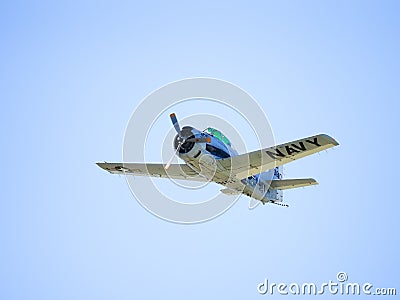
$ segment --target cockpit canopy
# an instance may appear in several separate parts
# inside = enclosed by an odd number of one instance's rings
[[[232,147],[231,146],[231,143],[227,137],[220,131],[214,128],[209,127],[204,130],[204,132],[206,132],[218,139],[228,146]]]

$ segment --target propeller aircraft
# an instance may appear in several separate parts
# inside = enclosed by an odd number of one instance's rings
[[[241,154],[236,151],[227,137],[217,129],[209,127],[202,131],[190,126],[180,127],[176,116],[173,112],[170,117],[177,134],[174,139],[174,155],[165,165],[160,163],[118,163],[98,162],[98,166],[112,174],[119,174],[156,177],[161,178],[179,179],[205,182],[209,181],[214,182],[222,186],[221,192],[228,195],[238,195],[243,194],[260,201],[264,204],[268,203],[284,206],[289,206],[283,203],[283,190],[319,184],[313,178],[288,179],[282,179],[282,166],[293,161],[330,148],[339,145],[336,140],[324,133],[275,146]],[[172,164],[172,159],[176,155],[185,162],[181,164]]]

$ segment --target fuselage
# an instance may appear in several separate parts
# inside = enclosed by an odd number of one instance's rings
[[[233,174],[227,174],[226,170],[219,164],[219,160],[239,155],[234,148],[228,138],[219,131],[213,128],[208,128],[203,131],[197,129],[189,126],[184,126],[180,134],[191,141],[182,143],[179,135],[176,135],[174,142],[174,148],[177,149],[177,155],[191,168],[208,179],[224,186],[230,190],[247,195],[264,202],[273,201],[281,201],[282,194],[278,191],[269,189],[269,184],[270,180],[280,178],[279,169],[273,169],[244,179],[238,178]],[[209,137],[209,142],[196,142],[192,139],[204,139]]]

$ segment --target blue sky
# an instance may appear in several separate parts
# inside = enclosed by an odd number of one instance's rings
[[[39,2],[3,1],[0,5],[0,71],[2,159],[0,215],[0,298],[5,299],[118,299],[147,298],[178,299],[230,298],[235,299],[269,297],[259,295],[255,287],[266,277],[275,282],[322,282],[335,279],[337,271],[346,271],[351,281],[371,282],[378,287],[395,287],[399,290],[398,179],[398,119],[400,31],[398,2],[382,1],[222,2],[204,1],[200,3],[106,1],[43,1]],[[285,177],[314,177],[320,182],[319,186],[285,192],[285,201],[292,206],[288,209],[268,205],[249,211],[246,197],[221,217],[201,225],[185,226],[165,222],[148,213],[133,198],[123,178],[107,174],[95,165],[95,161],[121,161],[123,133],[132,111],[147,94],[168,82],[195,76],[207,76],[227,80],[243,88],[256,98],[268,116],[278,143],[322,132],[330,134],[341,143],[337,149],[298,161],[285,168]]]

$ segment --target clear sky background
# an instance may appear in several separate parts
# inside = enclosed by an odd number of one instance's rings
[[[0,299],[254,299],[265,297],[257,294],[256,285],[266,277],[275,282],[324,282],[335,279],[337,271],[345,271],[353,282],[370,282],[379,287],[400,287],[399,254],[399,144],[398,140],[400,80],[400,25],[398,1],[225,1],[176,2],[86,1],[1,1],[0,6],[1,185],[0,194]],[[292,206],[288,209],[270,205],[248,210],[248,200],[244,197],[224,215],[210,222],[192,226],[177,225],[160,220],[147,212],[133,198],[123,177],[111,176],[97,167],[95,161],[121,161],[123,133],[132,111],[148,93],[169,82],[192,76],[207,76],[227,80],[242,87],[256,98],[270,119],[277,142],[284,142],[322,132],[330,134],[341,143],[338,148],[293,163],[285,168],[285,177],[315,177],[321,185],[285,192],[285,201]]]

